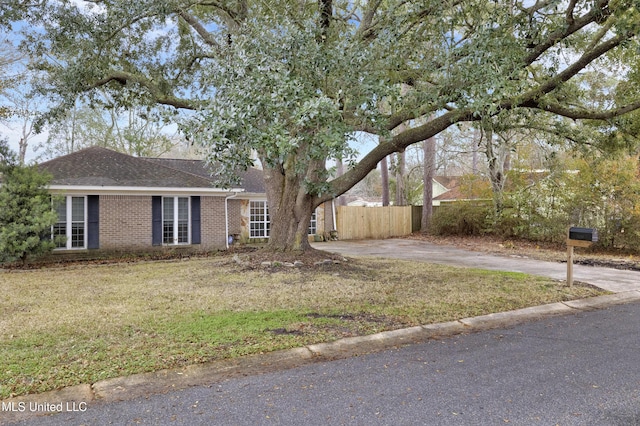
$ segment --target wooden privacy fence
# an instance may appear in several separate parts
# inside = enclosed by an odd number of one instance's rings
[[[412,230],[412,206],[367,207],[345,206],[337,206],[336,210],[336,222],[338,234],[338,238],[343,240],[358,239],[380,239],[411,234]]]

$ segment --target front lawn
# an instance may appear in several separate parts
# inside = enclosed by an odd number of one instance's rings
[[[514,273],[493,272],[420,263],[361,258],[342,263],[300,268],[269,268],[251,267],[235,262],[229,256],[178,261],[141,262],[132,264],[84,265],[28,271],[0,271],[0,398],[45,391],[81,383],[92,383],[107,378],[293,347],[421,324],[435,323],[495,312],[604,294],[592,288],[577,286],[570,288],[553,280]]]

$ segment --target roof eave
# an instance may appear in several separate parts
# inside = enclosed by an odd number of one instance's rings
[[[245,191],[241,188],[234,188],[224,189],[220,188],[176,187],[149,187],[127,186],[104,186],[82,185],[49,185],[49,191],[55,194],[81,194],[104,195],[116,194],[123,195],[172,195],[176,194],[225,196],[231,193],[240,193]]]

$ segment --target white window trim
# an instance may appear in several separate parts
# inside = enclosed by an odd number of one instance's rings
[[[250,200],[249,205],[249,233],[250,238],[269,238],[270,234],[270,220],[267,219],[267,217],[271,218],[268,213],[268,202],[265,200]],[[252,219],[252,203],[262,203],[264,207],[264,214],[262,219],[258,221]],[[252,225],[256,223],[260,223],[264,224],[264,229],[259,231],[261,231],[261,235],[253,235],[254,230],[252,229]]]
[[[264,200],[249,200],[249,233],[250,238],[269,238],[269,235],[266,235],[268,229],[270,235],[270,220],[267,220],[268,215],[268,202]],[[257,221],[252,219],[252,203],[262,203],[264,206],[264,216],[262,220]],[[309,226],[308,235],[313,235],[317,234],[318,230],[317,211],[317,207],[313,212],[315,215],[315,220],[312,219]],[[254,235],[254,230],[251,225],[256,223],[260,223],[265,224],[261,235]],[[311,232],[311,222],[315,223],[315,232]]]
[[[65,247],[57,247],[53,250],[87,250],[88,208],[87,196],[81,195],[68,195],[64,197],[65,201],[66,215],[65,238],[66,236]],[[83,218],[83,226],[84,230],[83,235],[83,247],[72,247],[72,230],[73,226],[72,203],[72,198],[83,198],[84,209]],[[53,225],[50,232],[53,238]]]
[[[308,235],[316,235],[318,232],[318,220],[317,222],[318,217],[317,212],[317,207],[312,213],[312,214],[309,226]],[[315,232],[312,232],[312,224],[314,225],[313,227],[315,228]]]
[[[162,237],[163,245],[167,246],[182,245],[191,245],[191,197],[179,196],[164,196],[161,198],[162,204],[161,203],[162,219]],[[178,242],[178,231],[179,217],[178,213],[179,209],[179,205],[178,198],[187,198],[187,207],[188,211],[187,224],[188,228],[187,233],[187,242]],[[168,243],[164,242],[164,204],[166,199],[173,199],[173,243]]]

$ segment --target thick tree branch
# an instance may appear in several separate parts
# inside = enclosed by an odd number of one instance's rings
[[[574,34],[590,24],[596,21],[608,3],[608,0],[600,0],[591,11],[577,19],[573,19],[573,9],[576,5],[572,3],[568,6],[567,13],[572,15],[572,22],[566,26],[552,33],[542,42],[533,48],[532,52],[525,58],[521,67],[525,68],[534,62],[546,51],[560,41]],[[530,99],[541,94],[546,94],[554,89],[561,83],[567,81],[586,66],[586,63],[591,62],[596,58],[617,45],[623,39],[620,36],[617,43],[611,40],[599,46],[595,47],[596,39],[592,44],[591,49],[586,50],[594,55],[585,55],[571,67],[567,68],[563,73],[559,74],[557,82],[552,79],[548,80],[546,84],[538,88],[538,93],[530,92],[522,97],[529,100]],[[421,116],[431,111],[418,110],[420,111],[410,111],[400,112],[390,117],[388,128],[390,130],[396,127],[401,123]],[[600,38],[607,32],[610,27],[611,23],[608,23],[598,34],[602,33]],[[538,4],[539,7],[543,7],[547,4],[544,2]]]
[[[603,10],[608,3],[608,0],[599,0],[590,12],[577,19],[575,19],[565,27],[557,30],[548,35],[544,41],[532,47],[532,49],[528,56],[523,60],[526,65],[532,64],[535,61],[545,52],[560,41],[568,37],[592,23],[597,21],[601,15]]]
[[[364,14],[358,30],[361,33],[367,32],[372,25],[374,17],[376,13],[382,2],[382,0],[376,0],[366,3],[368,7]]]
[[[197,2],[198,6],[203,6],[212,7],[221,11],[236,24],[238,25],[246,18],[248,7],[246,0],[240,0],[236,2],[237,6],[236,10],[232,10],[221,3],[216,1],[205,1]]]
[[[143,77],[120,71],[113,71],[111,74],[87,86],[85,89],[87,91],[104,86],[112,82],[116,82],[124,85],[132,83],[137,84],[145,88],[157,103],[170,106],[181,109],[193,110],[196,109],[196,102],[185,99],[181,99],[165,93],[160,90],[158,86],[151,81]]]
[[[177,13],[185,22],[191,26],[206,44],[214,48],[218,51],[221,51],[221,47],[208,31],[204,27],[195,17],[183,10],[179,10]]]
[[[627,105],[617,108],[605,111],[599,111],[584,109],[570,108],[556,103],[552,104],[532,104],[532,108],[543,110],[554,114],[576,120],[582,119],[593,120],[606,120],[621,116],[630,112],[640,109],[640,99]]]
[[[574,12],[577,2],[577,0],[571,0],[567,8],[565,18],[568,24],[570,25],[574,23]]]
[[[320,33],[318,41],[319,43],[323,43],[327,40],[328,32],[330,28],[331,23],[331,19],[333,15],[333,7],[332,0],[318,0],[318,4],[320,11],[318,23],[318,27],[320,28]]]
[[[538,0],[536,3],[528,8],[525,8],[524,11],[530,15],[534,14],[538,11],[544,8],[549,5],[552,2],[548,0],[543,1]]]
[[[415,109],[407,109],[394,114],[389,117],[386,129],[390,131],[394,129],[403,123],[420,117],[426,116],[430,114],[435,112],[431,106],[425,106]]]
[[[592,50],[607,34],[613,26],[616,20],[615,16],[610,16],[598,31],[593,37],[591,43],[587,46],[586,51]]]
[[[625,40],[629,38],[629,34],[619,34],[605,41],[591,50],[586,52],[576,61],[556,76],[549,79],[543,84],[523,95],[523,99],[527,102],[536,98],[543,94],[547,94],[554,90],[561,84],[568,81],[595,60],[618,46]]]
[[[375,0],[367,4],[368,8],[364,13],[362,20],[358,29],[358,34],[361,39],[366,40],[375,36],[375,33],[373,20],[383,0]]]
[[[512,110],[519,107],[540,109],[570,118],[603,120],[615,117],[640,108],[640,101],[613,110],[601,112],[573,109],[552,103],[545,103],[542,97],[556,89],[562,84],[568,81],[595,60],[618,46],[633,34],[619,34],[585,53],[577,60],[556,76],[551,78],[536,88],[526,93],[517,99],[506,99],[498,105],[497,111]],[[438,134],[453,124],[466,121],[480,121],[480,116],[470,109],[463,110],[452,110],[420,126],[407,130],[387,141],[382,142],[364,157],[357,165],[342,176],[331,181],[334,193],[322,197],[321,201],[327,201],[333,196],[341,195],[366,176],[369,172],[375,168],[381,159],[393,153],[398,152],[415,143],[425,140]]]
[[[415,143],[433,137],[452,125],[459,122],[479,120],[479,117],[475,116],[472,109],[461,111],[454,111],[448,112],[420,126],[406,130],[391,139],[384,141],[380,143],[352,168],[346,173],[330,182],[332,186],[333,192],[328,194],[324,194],[319,198],[319,202],[327,201],[331,199],[335,196],[341,195],[366,176],[371,170],[375,169],[380,161],[387,156],[393,153],[398,152]]]

